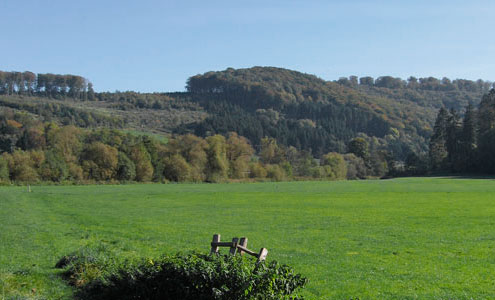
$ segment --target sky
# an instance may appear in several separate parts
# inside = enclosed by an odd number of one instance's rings
[[[286,68],[316,75],[326,80],[334,80],[352,75],[377,77],[387,75],[406,79],[410,76],[495,80],[495,1],[437,1],[433,0],[397,1],[275,1],[214,1],[156,1],[146,0],[134,1],[0,0],[0,71],[31,71],[37,73],[75,74],[88,78],[94,85],[96,91],[115,91],[164,92],[183,91],[187,78],[194,75],[229,68],[246,68],[254,66],[272,66]]]

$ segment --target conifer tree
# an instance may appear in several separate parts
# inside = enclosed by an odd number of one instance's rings
[[[449,115],[447,110],[442,107],[439,111],[435,123],[432,138],[431,136],[430,143],[429,151],[430,163],[431,169],[435,171],[443,170],[445,165],[445,161],[448,155],[446,143],[446,139],[447,131],[446,133],[448,117]]]
[[[462,127],[461,119],[459,115],[455,109],[451,109],[447,121],[446,136],[447,158],[450,171],[457,172],[461,171],[461,165],[462,167],[461,158],[461,154],[460,139]]]
[[[460,157],[462,164],[462,171],[467,172],[473,172],[476,164],[477,138],[477,128],[476,113],[472,105],[470,104],[466,107],[466,111],[464,116],[462,128],[462,132],[460,138],[461,145],[460,153]]]

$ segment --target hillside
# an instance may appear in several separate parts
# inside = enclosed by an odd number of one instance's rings
[[[279,144],[307,151],[317,158],[330,151],[345,153],[350,140],[358,135],[367,140],[373,150],[385,151],[397,160],[404,160],[410,152],[425,153],[437,111],[442,106],[461,110],[469,103],[477,105],[483,95],[490,87],[491,83],[482,81],[455,80],[428,78],[416,79],[412,77],[407,81],[387,76],[374,79],[370,77],[358,77],[342,78],[335,82],[325,81],[315,76],[285,69],[270,67],[254,67],[247,69],[230,69],[193,76],[187,81],[187,93],[137,93],[133,92],[95,93],[90,82],[80,76],[10,72],[0,72],[0,109],[26,113],[43,121],[53,121],[62,125],[74,125],[85,128],[105,127],[169,135],[191,133],[204,137],[218,133],[224,135],[232,131],[248,138],[257,151],[262,137],[274,137]]]
[[[421,153],[427,150],[427,141],[431,133],[434,120],[438,109],[443,106],[460,110],[469,103],[478,104],[484,92],[489,89],[490,83],[459,80],[450,82],[450,86],[443,85],[444,81],[420,79],[416,86],[399,79],[385,76],[375,80],[370,77],[362,78],[359,84],[356,77],[335,82],[328,82],[314,76],[284,69],[268,67],[256,67],[248,69],[229,69],[219,72],[210,72],[192,77],[188,80],[187,88],[193,100],[199,103],[209,113],[209,117],[200,123],[193,123],[186,128],[200,135],[235,131],[248,138],[256,144],[264,136],[274,137],[282,144],[310,151],[317,155],[330,151],[345,152],[348,141],[359,134],[377,139],[367,139],[377,147],[390,151],[398,159],[403,159],[411,152]]]

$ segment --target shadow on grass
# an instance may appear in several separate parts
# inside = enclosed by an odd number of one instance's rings
[[[435,177],[441,179],[495,179],[495,175],[481,174],[444,174],[442,175],[436,175],[426,176],[429,177]]]
[[[436,174],[421,175],[401,176],[391,177],[393,176],[388,176],[380,178],[380,180],[386,180],[402,178],[427,178],[448,179],[495,179],[495,175],[483,174],[460,174],[438,173],[434,173]]]

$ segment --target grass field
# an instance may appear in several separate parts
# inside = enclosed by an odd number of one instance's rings
[[[30,194],[25,187],[0,187],[0,299],[44,298],[49,299],[70,299],[72,291],[61,278],[54,266],[60,257],[86,245],[103,245],[123,257],[156,257],[163,253],[194,250],[208,252],[212,234],[221,233],[224,239],[236,236],[248,236],[251,249],[268,248],[268,257],[290,265],[311,280],[304,293],[310,299],[495,299],[495,181],[488,179],[408,178],[378,181],[306,182],[237,184],[190,184],[103,186],[35,186]]]

